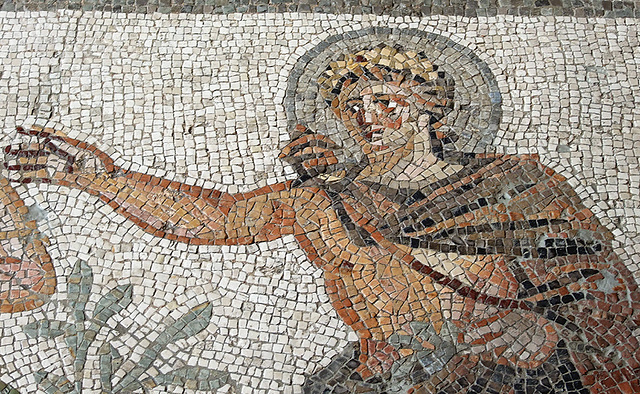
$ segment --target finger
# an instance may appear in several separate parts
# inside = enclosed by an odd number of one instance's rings
[[[37,125],[33,125],[29,128],[32,130],[40,132],[47,133],[55,137],[59,137],[63,138],[67,137],[67,135],[61,131],[50,127],[44,127]],[[19,128],[24,130],[25,129],[21,127],[17,127]]]
[[[46,157],[30,158],[23,158],[25,157],[6,161],[0,164],[0,168],[4,169],[0,175],[15,183],[23,183],[40,182],[51,183],[51,174],[47,171],[52,168],[49,163],[41,163],[42,159],[46,159]],[[60,164],[58,164],[59,170],[65,171],[70,169],[70,167]]]
[[[6,169],[13,171],[23,170],[32,171],[30,170],[40,169],[33,166],[43,166],[51,165],[50,161],[48,156],[7,156],[3,162],[2,161],[2,166]],[[20,168],[23,166],[27,166],[28,167]]]
[[[323,148],[315,147],[306,147],[301,151],[289,156],[289,159],[294,158],[296,163],[301,163],[307,168],[318,165],[338,164],[338,161],[333,150],[328,150]]]
[[[55,135],[47,131],[41,131],[37,129],[25,130],[19,127],[18,132],[25,135],[34,136],[45,139],[41,142],[29,145],[28,150],[38,150],[51,153],[63,159],[67,160],[71,165],[75,160],[75,156],[60,148],[51,141],[56,141],[67,142],[67,138]],[[17,151],[17,154],[21,154],[23,149],[25,149],[21,143],[21,148],[17,149],[13,146],[5,147],[5,152],[9,154],[13,153]],[[54,129],[48,129],[52,131]]]
[[[51,142],[43,144],[39,143],[13,145],[7,146],[4,150],[7,157],[4,164],[6,169],[13,171],[24,170],[28,171],[40,169],[27,167],[23,168],[14,167],[16,165],[42,165],[47,164],[56,166],[61,171],[69,173],[73,172],[73,166],[75,162],[75,156],[59,148]],[[54,156],[60,159],[61,163],[52,163],[46,158]],[[5,166],[9,163],[10,167]]]
[[[80,141],[69,137],[65,134],[57,130],[50,128],[44,128],[37,126],[32,126],[32,128],[27,130],[21,127],[16,128],[18,133],[24,135],[37,138],[44,144],[48,144],[52,141],[55,141],[69,144],[75,147],[79,147],[81,149],[85,149],[88,145]],[[86,146],[79,146],[84,144]]]
[[[320,134],[308,134],[300,137],[291,142],[284,147],[280,153],[279,158],[284,158],[304,149],[304,148],[309,147],[315,146],[322,147],[328,149],[339,149],[342,147],[337,144],[328,137],[324,135]]]
[[[47,165],[41,164],[19,164],[11,165],[5,162],[6,163],[3,163],[4,168],[10,171],[34,171],[43,170],[47,168]]]
[[[46,144],[46,148],[50,151],[55,155],[67,161],[67,165],[71,166],[74,164],[75,160],[75,156],[59,148],[54,144],[50,142]]]
[[[295,145],[285,147],[280,155],[280,158],[293,157],[303,154],[332,152],[333,150],[342,149],[339,145],[320,140],[312,140],[314,141],[296,143]]]
[[[326,166],[331,165],[338,164],[338,160],[335,156],[331,156],[329,157],[325,157],[313,158],[308,160],[304,160],[302,163],[304,167],[308,169],[320,166]]]
[[[4,152],[8,154],[18,154],[22,151],[46,151],[47,147],[45,143],[41,141],[35,142],[30,142],[24,141],[17,143],[11,144],[3,147]]]
[[[334,155],[334,150],[325,147],[317,146],[300,146],[300,149],[296,149],[295,152],[290,155],[290,157],[296,157],[301,158],[306,156],[310,157],[314,157],[329,156]]]
[[[55,130],[48,128],[42,128],[37,126],[33,126],[29,129],[25,129],[22,127],[17,127],[16,129],[19,134],[41,138],[55,140],[63,140],[63,137],[55,134]]]
[[[44,143],[48,142],[52,140],[54,136],[47,132],[43,132],[35,130],[29,130],[19,129],[17,130],[18,134],[24,135],[29,137],[36,138]]]
[[[52,183],[52,179],[49,173],[45,169],[41,169],[36,171],[23,171],[19,172],[15,171],[3,171],[6,172],[2,175],[12,183],[20,183],[24,184],[35,183]]]
[[[288,144],[282,149],[280,155],[279,153],[279,158],[282,159],[290,155],[293,149],[300,145],[307,144],[306,146],[310,146],[308,144],[308,140],[307,135],[305,135],[301,137],[294,140]]]
[[[43,128],[38,126],[34,126],[28,130],[21,127],[18,128],[18,133],[29,136],[39,138],[44,147],[54,155],[66,160],[69,167],[73,167],[76,161],[77,155],[84,151],[98,159],[101,163],[102,169],[110,173],[116,171],[116,167],[113,161],[106,153],[99,149],[94,145],[75,139],[69,137],[60,131],[49,128]],[[57,146],[54,142],[58,142]],[[61,149],[58,145],[62,146]]]
[[[22,174],[17,177],[11,177],[7,178],[13,183],[28,184],[32,183],[36,184],[43,183],[49,184],[53,183],[51,178],[46,176],[38,175],[29,176],[28,174]]]
[[[4,164],[16,164],[20,165],[29,164],[46,164],[50,161],[51,153],[45,150],[25,149],[8,149],[9,151],[4,158]]]
[[[50,155],[50,152],[46,151],[42,149],[24,149],[21,147],[17,147],[9,145],[4,150],[7,155],[11,156],[31,158],[41,157]]]

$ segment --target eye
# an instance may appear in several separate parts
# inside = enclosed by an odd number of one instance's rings
[[[347,105],[346,110],[352,113],[357,113],[361,108],[361,106],[359,105],[351,105],[353,106],[348,106]]]
[[[363,108],[363,104],[362,100],[357,99],[359,100],[350,100],[346,102],[345,106],[345,110],[353,114],[357,113],[359,111]]]
[[[378,106],[384,109],[388,108],[390,101],[387,95],[385,94],[375,94],[372,98],[372,103],[374,103]]]
[[[375,96],[374,102],[378,103],[382,109],[392,108],[405,107],[409,106],[409,103],[404,97],[397,95],[380,94]]]

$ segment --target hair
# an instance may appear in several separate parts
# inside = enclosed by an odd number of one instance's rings
[[[372,49],[365,49],[355,53],[344,54],[338,60],[331,62],[325,71],[319,76],[317,81],[320,86],[320,94],[332,108],[337,106],[337,99],[343,88],[361,80],[384,81],[400,80],[405,83],[412,83],[416,86],[422,86],[437,93],[439,97],[453,99],[454,93],[454,81],[436,66],[428,60],[423,52],[406,51],[399,47],[391,47],[384,44],[380,44]]]

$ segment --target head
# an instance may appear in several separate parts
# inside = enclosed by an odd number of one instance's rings
[[[291,143],[283,150],[281,157],[293,164],[303,179],[316,179],[323,182],[344,182],[384,174],[398,165],[401,159],[411,155],[429,156],[434,164],[442,156],[443,144],[448,138],[436,130],[447,121],[447,116],[453,109],[454,82],[420,53],[402,50],[383,45],[374,48],[344,55],[330,64],[317,80],[320,87],[320,93],[333,113],[341,122],[359,150],[356,154],[349,147],[336,144],[336,136],[316,134],[299,125]],[[345,159],[348,150],[353,155]]]
[[[342,121],[352,138],[360,145],[367,162],[361,169],[360,177],[383,174],[395,167],[402,158],[414,154],[416,146],[420,145],[420,154],[433,154],[433,140],[438,138],[437,129],[447,121],[446,116],[453,109],[454,82],[421,54],[413,51],[404,51],[382,45],[375,48],[345,55],[332,63],[318,79],[321,94],[335,115]]]

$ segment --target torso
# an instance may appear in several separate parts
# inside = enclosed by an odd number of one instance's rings
[[[486,353],[499,362],[529,369],[539,368],[555,350],[562,331],[564,338],[572,338],[576,334],[534,312],[490,305],[463,296],[413,268],[410,263],[416,260],[481,293],[503,299],[517,299],[522,287],[505,255],[498,253],[468,253],[444,252],[422,247],[416,248],[397,242],[384,226],[386,218],[397,215],[400,204],[366,185],[354,183],[360,193],[342,193],[332,199],[327,192],[317,188],[290,189],[281,200],[296,211],[296,238],[311,261],[324,270],[326,289],[339,316],[364,340],[386,341],[393,334],[412,335],[411,322],[430,323],[437,332],[448,321],[459,327],[458,343],[469,352]],[[579,241],[587,231],[604,249],[593,253],[564,257],[520,258],[518,263],[536,287],[565,276],[572,270],[608,270],[632,291],[637,288],[628,272],[606,245],[609,234],[583,205],[562,178],[533,159],[506,160],[503,172],[489,169],[479,175],[482,179],[496,179],[489,182],[490,189],[477,188],[478,195],[499,196],[506,181],[499,179],[510,171],[526,179],[534,173],[545,174],[531,188],[505,204],[497,201],[496,209],[505,209],[508,214],[506,220],[493,213],[473,219],[480,224],[485,220],[510,222],[559,219],[564,220],[555,236],[551,225],[532,229],[530,239],[549,237],[573,237]],[[546,299],[567,290],[563,287],[527,298],[535,301]],[[570,291],[587,291],[589,284],[581,281],[566,287]],[[580,303],[567,304],[567,310],[582,319]],[[582,330],[591,330],[587,321],[577,320]],[[600,292],[592,292],[597,300],[605,296]],[[462,228],[463,224],[451,223],[452,228]],[[585,301],[593,309],[597,301]],[[621,351],[632,346],[620,344]],[[607,375],[594,369],[593,374]],[[624,285],[615,291],[626,291]],[[517,204],[509,211],[510,203]],[[578,357],[589,357],[574,353]]]
[[[503,297],[514,296],[515,282],[507,293],[487,279],[503,277],[509,283],[514,279],[497,264],[495,259],[479,256],[464,256],[452,253],[445,254],[423,249],[415,249],[386,240],[377,231],[381,213],[390,214],[398,205],[360,184],[371,198],[372,206],[347,195],[340,195],[342,207],[349,218],[340,219],[333,200],[323,191],[298,189],[287,203],[292,204],[302,233],[296,237],[310,259],[324,270],[328,293],[338,312],[352,328],[362,336],[382,341],[394,334],[411,335],[410,322],[429,322],[438,333],[445,319],[469,319],[472,308],[458,295],[449,288],[434,282],[430,277],[411,268],[411,260],[415,259],[455,278],[469,286],[480,287],[489,294]],[[362,238],[368,236],[376,239],[374,244],[368,245]],[[454,312],[453,304],[463,305],[465,309]],[[347,226],[360,228],[347,230]],[[484,316],[487,311],[481,308]]]

